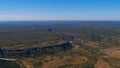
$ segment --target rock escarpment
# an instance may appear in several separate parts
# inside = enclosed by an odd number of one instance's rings
[[[65,44],[57,45],[49,46],[41,47],[37,47],[25,49],[15,50],[17,49],[4,49],[0,48],[0,57],[25,57],[38,56],[39,54],[39,56],[48,54],[52,54],[56,53],[60,51],[65,51],[69,50],[72,46],[72,44],[70,43],[63,43]]]

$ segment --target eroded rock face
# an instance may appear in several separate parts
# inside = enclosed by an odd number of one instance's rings
[[[18,50],[2,49],[0,49],[0,56],[5,57],[15,57],[18,56],[16,57],[23,56],[28,56],[41,55],[51,54],[61,51],[65,51],[71,48],[72,47],[71,43],[63,43],[65,44],[57,45],[50,46],[42,47],[38,47],[26,49]]]
[[[0,56],[2,56],[3,55],[3,51],[0,47]]]

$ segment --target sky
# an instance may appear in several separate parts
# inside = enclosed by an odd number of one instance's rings
[[[0,0],[0,20],[120,20],[120,0]]]

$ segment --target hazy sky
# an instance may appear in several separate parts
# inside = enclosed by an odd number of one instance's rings
[[[120,0],[0,0],[0,20],[120,20]]]

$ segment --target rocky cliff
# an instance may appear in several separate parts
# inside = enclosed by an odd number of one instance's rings
[[[48,54],[52,54],[56,53],[60,51],[64,51],[69,50],[72,46],[72,44],[70,43],[63,43],[65,44],[57,45],[49,46],[41,47],[37,47],[25,49],[18,50],[14,49],[4,49],[0,48],[0,57],[25,57],[38,56],[39,54],[39,56]]]

